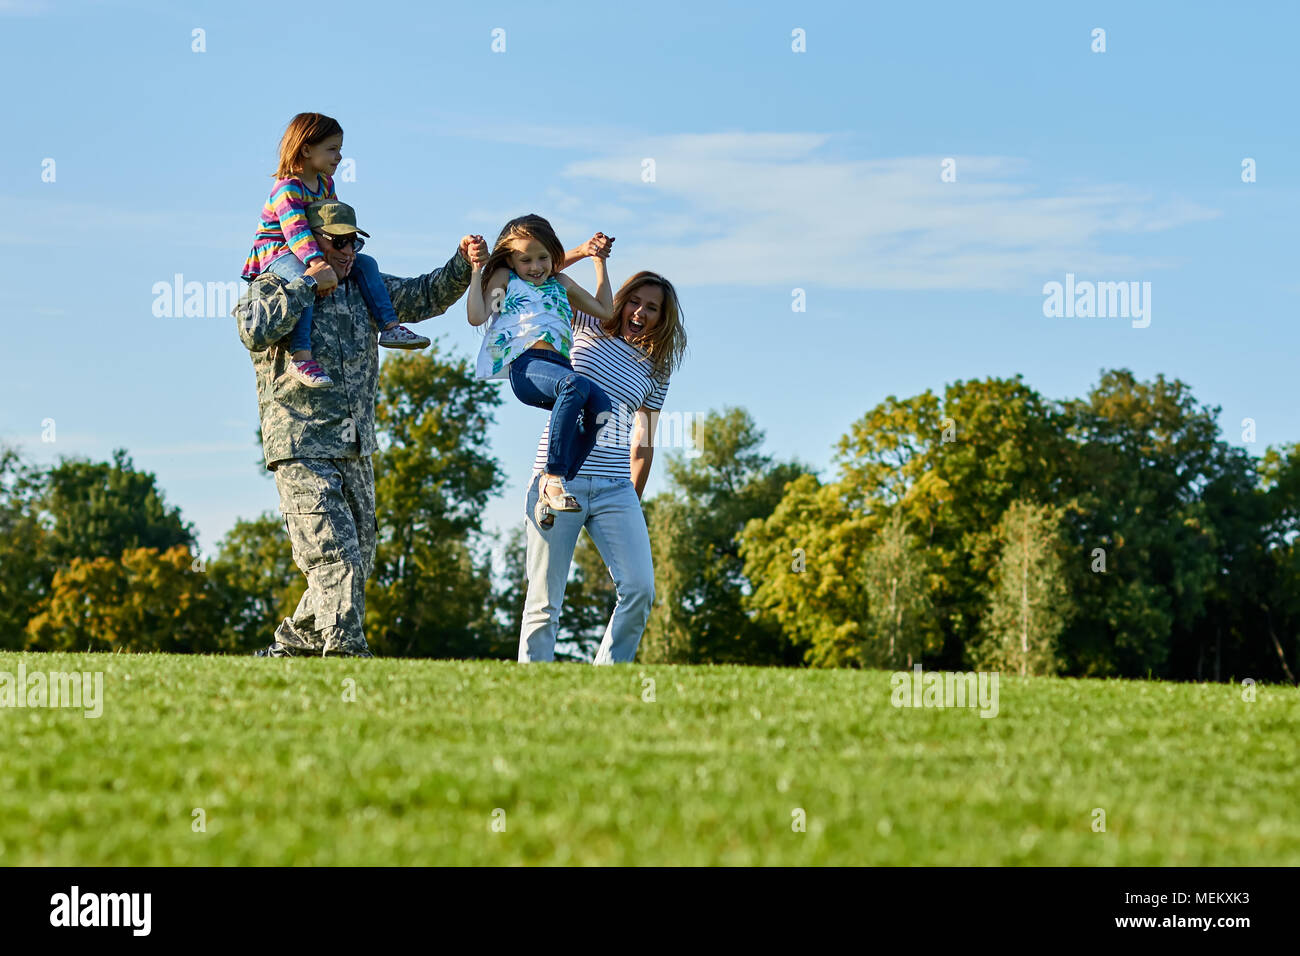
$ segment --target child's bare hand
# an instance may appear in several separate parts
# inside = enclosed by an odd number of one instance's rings
[[[594,236],[583,245],[580,250],[584,256],[598,257],[602,259],[608,258],[614,241],[614,237],[608,237],[598,231]]]
[[[482,236],[475,235],[470,237],[471,241],[467,250],[467,257],[473,268],[480,269],[485,265],[489,257],[489,251],[487,245]]]
[[[338,285],[338,277],[334,270],[328,265],[324,259],[317,259],[306,270],[305,275],[313,277],[316,282],[316,292],[318,296],[323,296],[333,291]]]
[[[487,260],[486,247],[482,236],[473,234],[462,237],[459,248],[459,254],[473,265],[481,266]]]

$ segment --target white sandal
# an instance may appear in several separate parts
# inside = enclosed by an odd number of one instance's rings
[[[544,500],[550,509],[556,511],[567,512],[582,511],[581,506],[573,495],[569,493],[561,478],[554,476],[549,477],[542,475],[539,479],[539,500]],[[550,490],[557,487],[559,490],[558,494]]]
[[[539,527],[543,530],[549,530],[553,527],[554,521],[554,513],[548,506],[546,502],[543,498],[539,497],[535,507],[534,517]]]

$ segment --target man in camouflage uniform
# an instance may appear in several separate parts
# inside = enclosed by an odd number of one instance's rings
[[[329,270],[317,265],[292,283],[266,272],[252,280],[234,311],[241,341],[253,356],[266,467],[273,472],[294,558],[309,583],[293,615],[278,626],[271,645],[257,654],[272,657],[335,653],[363,657],[371,656],[363,631],[365,587],[375,559],[377,526],[372,455],[375,451],[375,409],[378,379],[377,330],[356,282],[347,280],[356,256],[355,244],[335,247],[358,234],[353,208],[332,200],[308,206],[308,220],[320,248],[339,283],[335,290],[318,298],[317,275],[323,292],[330,287]],[[441,268],[413,279],[382,276],[400,322],[413,323],[443,313],[467,290],[471,273],[470,255],[487,257],[479,237],[465,236],[457,253]],[[287,338],[303,309],[313,302],[312,355],[333,380],[333,387],[310,388],[284,373],[290,360]]]

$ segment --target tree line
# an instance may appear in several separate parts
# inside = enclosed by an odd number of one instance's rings
[[[1300,659],[1300,451],[1293,442],[1253,456],[1220,435],[1216,408],[1206,407],[1178,380],[1140,381],[1123,369],[1106,371],[1084,399],[1048,400],[1017,377],[960,381],[904,399],[890,396],[853,422],[836,447],[833,481],[797,461],[772,458],[757,423],[740,407],[712,411],[697,424],[694,456],[666,455],[667,489],[645,502],[656,571],[656,601],[638,659],[648,662],[727,663],[784,666],[992,669],[1017,673],[1294,682]],[[277,513],[236,522],[209,559],[196,555],[194,530],[123,450],[106,463],[67,458],[43,470],[0,447],[0,648],[245,653],[265,645],[277,620],[291,613],[304,585]],[[525,585],[522,526],[506,535],[504,573],[492,574],[493,537],[480,524],[485,505],[507,482],[487,443],[499,391],[436,346],[382,363],[377,412],[378,554],[367,594],[366,636],[377,653],[395,656],[514,658]],[[585,532],[571,574],[558,645],[577,660],[595,651],[615,600],[614,585]]]

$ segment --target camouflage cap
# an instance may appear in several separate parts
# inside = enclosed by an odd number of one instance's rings
[[[359,229],[356,224],[355,210],[351,206],[336,200],[330,200],[309,204],[306,209],[308,223],[314,229],[318,229],[329,235],[344,235],[356,233],[369,239],[369,234]]]

